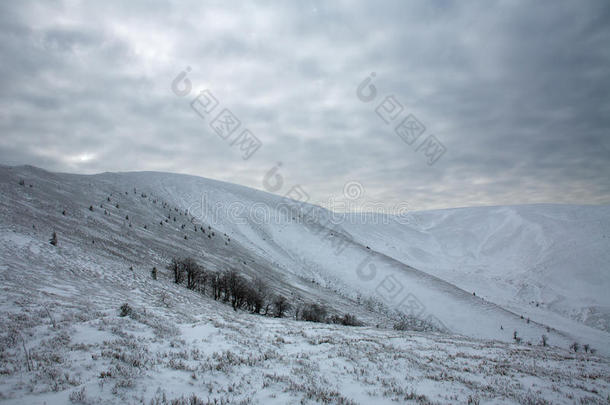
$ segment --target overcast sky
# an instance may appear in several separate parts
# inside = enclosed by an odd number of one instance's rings
[[[432,1],[362,2],[318,1],[272,2],[209,2],[199,1],[94,1],[0,2],[0,164],[32,164],[50,170],[82,173],[143,170],[182,172],[236,183],[285,195],[293,185],[301,185],[314,202],[325,203],[330,196],[341,196],[347,182],[358,182],[359,202],[404,203],[413,209],[548,202],[586,204],[610,204],[610,1]],[[241,123],[225,140],[210,126],[213,120],[226,107]],[[231,145],[247,128],[262,144],[246,161],[238,143]],[[422,135],[402,138],[394,131],[411,114],[426,128]],[[219,105],[201,118],[190,105],[206,88],[204,107],[210,93]],[[282,184],[267,174],[279,161]],[[362,85],[358,98],[357,87],[374,72],[373,80]],[[176,79],[188,67],[186,77]]]

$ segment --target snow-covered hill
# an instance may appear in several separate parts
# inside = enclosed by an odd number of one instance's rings
[[[335,225],[330,211],[248,188],[197,177],[162,173],[107,173],[90,176],[51,173],[32,167],[0,167],[0,264],[6,350],[2,352],[2,384],[5,397],[22,398],[26,390],[44,390],[35,381],[60,381],[59,391],[90,379],[121,356],[104,355],[105,339],[121,339],[149,362],[126,377],[129,381],[142,377],[159,379],[158,369],[170,368],[176,381],[176,369],[208,376],[208,369],[179,366],[171,348],[198,347],[212,343],[205,354],[186,353],[181,360],[189,364],[199,357],[240,367],[256,367],[270,359],[249,359],[244,347],[240,359],[220,359],[224,344],[212,335],[228,333],[226,348],[259,340],[266,352],[277,346],[280,355],[312,356],[320,363],[320,356],[339,356],[321,375],[330,380],[338,377],[332,369],[377,368],[382,364],[364,363],[344,351],[355,342],[369,342],[363,353],[392,339],[410,338],[422,342],[415,358],[387,358],[396,370],[418,363],[411,387],[436,401],[464,400],[475,391],[473,381],[461,374],[449,377],[468,380],[450,388],[444,398],[429,381],[446,381],[447,375],[433,378],[436,371],[421,366],[432,353],[444,352],[455,367],[480,369],[496,355],[506,360],[502,367],[517,367],[527,358],[552,358],[542,379],[544,396],[562,402],[572,395],[606,399],[609,383],[607,359],[587,354],[570,355],[566,348],[575,341],[592,346],[601,355],[609,355],[608,315],[610,306],[607,299],[610,215],[609,207],[536,206],[473,208],[413,213],[408,221],[351,214]],[[232,312],[224,306],[173,284],[166,266],[172,256],[193,256],[208,269],[221,270],[232,268],[250,276],[259,276],[294,302],[323,302],[335,313],[355,313],[368,327],[358,329],[270,319]],[[282,365],[256,371],[255,383],[291,387],[277,402],[283,403],[292,395],[331,397],[330,402],[403,400],[411,395],[394,381],[382,383],[366,370],[355,381],[341,373],[339,392],[353,392],[360,379],[371,382],[371,390],[343,398],[329,392],[309,391],[281,372]],[[413,334],[391,331],[395,319],[389,308],[423,320],[449,335]],[[506,376],[507,391],[490,389],[487,397],[517,400],[533,386],[522,381],[529,372]],[[58,351],[62,364],[80,377],[49,376],[57,371],[43,352],[56,344],[45,340],[68,339],[63,351]],[[292,334],[329,345],[331,351],[308,351],[294,339],[284,339]],[[116,310],[125,301],[138,308],[132,320],[117,319]],[[572,378],[560,373],[560,361],[572,361],[583,372]],[[232,400],[248,398],[248,391],[232,378],[221,383],[241,393]],[[17,342],[33,352],[29,373],[23,369],[23,354]],[[552,380],[569,380],[570,388],[553,395]],[[457,359],[475,347],[490,354],[487,359],[472,353],[462,365]],[[384,357],[394,350],[414,349],[401,344],[383,347]],[[97,353],[100,362],[86,360],[78,350]],[[537,347],[543,334],[556,349]],[[160,270],[160,279],[153,282],[149,272],[154,266]],[[47,243],[53,231],[59,235],[57,248]],[[153,393],[139,390],[135,393],[149,399]],[[523,343],[514,344],[513,332],[517,332]],[[194,384],[201,389],[201,382],[190,381],[182,392]],[[115,395],[127,395],[119,383]],[[210,398],[220,398],[222,393],[210,391]],[[585,384],[582,375],[597,376]],[[311,381],[312,386],[325,386],[323,381]],[[271,397],[256,397],[263,402],[273,402]],[[52,398],[65,401],[67,393]],[[55,326],[48,325],[55,313]]]
[[[374,249],[444,280],[513,311],[559,328],[578,329],[578,322],[606,332],[610,331],[610,297],[607,293],[610,289],[610,206],[529,205],[498,207],[479,207],[417,212],[413,214],[412,225],[369,225],[370,232],[380,236],[365,240]],[[363,234],[357,225],[347,227],[354,235]]]
[[[165,239],[169,230],[176,228],[170,239],[174,249],[187,245],[213,266],[236,266],[250,274],[262,272],[291,286],[296,285],[308,294],[318,290],[311,281],[355,299],[360,295],[375,298],[406,313],[427,319],[445,329],[470,336],[512,341],[514,329],[526,340],[537,341],[543,333],[557,333],[556,344],[564,346],[575,340],[588,342],[601,349],[609,339],[610,299],[606,293],[610,288],[610,207],[548,205],[468,208],[414,213],[408,221],[373,214],[337,216],[319,207],[295,204],[288,199],[240,186],[192,176],[145,172],[131,173],[107,173],[91,176],[53,174],[29,167],[2,169],[7,195],[19,196],[16,206],[31,210],[15,191],[15,179],[22,178],[38,185],[25,191],[33,196],[44,193],[45,204],[55,206],[54,210],[36,210],[28,213],[40,221],[46,217],[52,225],[64,207],[93,223],[107,222],[100,209],[91,214],[86,208],[106,203],[106,209],[116,221],[92,234],[100,238],[135,238],[154,245],[158,236]],[[232,241],[217,242],[194,230],[186,213],[195,217],[194,223],[211,226]],[[160,223],[171,210],[149,202],[156,198],[177,210],[179,222],[163,227]],[[159,248],[149,250],[157,257],[169,254],[164,240]],[[131,221],[125,221],[121,212],[132,213]],[[115,199],[124,200],[120,209],[115,208]],[[183,223],[188,223],[188,229],[178,229]],[[127,222],[135,223],[135,228],[127,228]],[[110,195],[116,196],[110,204],[107,200]]]
[[[306,205],[298,212],[314,212],[303,217],[294,216],[293,204],[277,196],[239,186],[195,177],[156,173],[125,173],[120,175],[108,174],[97,176],[110,184],[122,184],[126,189],[135,183],[144,189],[153,190],[169,201],[239,240],[250,252],[265,258],[283,273],[316,280],[323,285],[353,297],[359,294],[374,296],[390,306],[431,320],[454,332],[472,336],[510,341],[515,329],[530,341],[537,341],[548,325],[563,336],[558,344],[568,344],[573,340],[586,340],[601,348],[609,341],[610,299],[606,293],[610,288],[610,206],[571,206],[549,205],[468,208],[413,213],[411,218],[389,218],[380,214],[337,216],[321,208]],[[375,277],[365,274],[372,265],[376,269]]]

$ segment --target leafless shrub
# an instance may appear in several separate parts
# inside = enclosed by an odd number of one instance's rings
[[[305,304],[301,309],[299,319],[306,321],[315,322],[326,322],[326,317],[328,312],[325,306],[314,303],[312,304]]]
[[[480,401],[478,397],[476,396],[472,397],[474,396],[469,395],[468,397],[467,404],[470,405],[479,405]]]
[[[89,403],[87,401],[86,394],[86,390],[83,386],[80,390],[76,390],[71,392],[69,395],[69,400],[74,403],[83,404]]]
[[[168,401],[165,391],[161,394],[157,393],[150,401],[149,405],[212,405],[210,404],[219,405],[227,403],[229,402],[224,400],[219,400],[215,398],[213,401],[208,400],[204,400],[200,398],[194,393],[189,396],[182,396]]]
[[[339,324],[347,326],[362,326],[363,324],[362,322],[358,320],[356,316],[352,314],[344,314],[343,316],[335,315],[334,315],[328,320],[332,323]]]
[[[120,312],[119,316],[123,317],[130,316],[133,314],[133,310],[131,307],[128,303],[124,303],[120,308]]]
[[[405,315],[401,315],[398,321],[394,323],[393,328],[394,330],[405,331],[430,332],[443,332],[438,327],[431,323],[425,320]]]

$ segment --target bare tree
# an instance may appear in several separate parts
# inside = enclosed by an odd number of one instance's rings
[[[275,316],[280,318],[284,316],[285,313],[291,309],[291,305],[288,301],[284,296],[279,295],[278,294],[273,301],[273,306],[275,310]]]
[[[168,267],[173,272],[174,276],[174,281],[176,284],[180,284],[184,279],[184,272],[180,259],[175,258],[171,258],[173,259]]]
[[[187,280],[187,288],[192,289],[196,289],[196,282],[198,279],[199,274],[202,270],[200,266],[196,262],[193,258],[185,258],[180,261],[180,265],[182,266],[183,270],[186,274]]]
[[[194,280],[195,284],[195,289],[203,294],[205,294],[206,290],[206,285],[210,276],[208,272],[201,266],[199,266],[199,270],[196,275]]]
[[[327,309],[322,305],[314,303],[314,304],[305,305],[301,311],[301,319],[306,321],[319,322],[324,322],[326,318],[327,314]]]
[[[248,290],[246,280],[242,277],[234,270],[230,270],[229,272],[225,273],[224,277],[226,290],[225,294],[227,294],[231,301],[231,304],[234,310],[241,307],[244,303],[246,298],[246,294]]]
[[[222,278],[222,274],[218,272],[214,272],[214,273],[210,275],[210,283],[214,300],[218,300],[221,298],[222,290],[221,282]]]
[[[253,292],[252,301],[253,307],[252,311],[256,313],[261,313],[266,304],[269,299],[269,290],[267,285],[261,278],[255,278],[253,285]]]

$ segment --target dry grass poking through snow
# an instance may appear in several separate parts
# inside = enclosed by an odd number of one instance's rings
[[[177,317],[164,306],[134,306],[130,316],[119,317],[119,306],[111,310],[81,309],[67,303],[47,302],[48,312],[35,299],[16,300],[17,311],[3,311],[1,319],[0,382],[2,399],[8,403],[141,403],[149,404],[308,403],[352,404],[357,403],[483,403],[492,399],[517,403],[606,403],[610,392],[609,361],[604,358],[553,349],[479,341],[453,336],[402,332],[365,327],[359,328],[266,318],[228,310],[222,305],[207,301],[194,305],[189,317]]]

